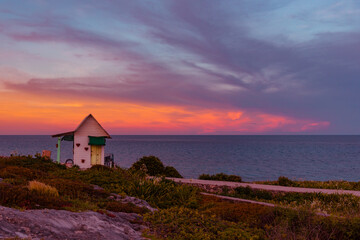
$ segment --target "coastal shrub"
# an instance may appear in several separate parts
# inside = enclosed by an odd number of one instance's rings
[[[59,194],[56,188],[45,184],[41,182],[39,182],[35,180],[29,182],[28,188],[31,192],[33,191],[38,193],[39,194],[46,196],[55,197],[59,197]]]
[[[43,172],[38,170],[15,166],[8,166],[0,169],[0,177],[3,178],[14,178],[27,180],[31,180],[42,177],[46,174]]]
[[[273,193],[263,190],[253,189],[249,187],[238,187],[234,189],[234,196],[240,198],[252,199],[256,200],[258,199],[265,200],[272,200],[274,196],[273,197]]]
[[[266,239],[325,239],[360,239],[360,218],[340,217],[327,217],[319,216],[310,211],[306,208],[301,208],[296,210],[284,208],[274,208],[255,204],[230,202],[209,196],[203,196],[201,209],[215,215],[223,220],[246,223],[249,227],[264,229]]]
[[[142,171],[151,176],[160,176],[173,177],[182,178],[182,177],[178,171],[173,167],[169,166],[165,167],[163,163],[162,163],[160,159],[154,156],[144,156],[141,158],[132,165],[131,169],[133,170]]]
[[[131,168],[137,170],[144,170],[148,175],[153,176],[159,175],[163,173],[164,173],[165,166],[163,164],[160,159],[154,156],[144,156],[141,158],[133,164]]]
[[[36,157],[22,156],[15,156],[13,157],[0,157],[0,168],[4,167],[5,166],[14,166],[37,170],[45,172],[54,171],[61,169],[64,170],[67,168],[63,165],[59,164],[47,159],[47,158]]]
[[[96,190],[91,184],[87,184],[81,181],[77,180],[63,179],[57,178],[55,179],[48,179],[44,180],[44,182],[56,188],[61,195],[71,197],[69,198],[75,199],[75,198],[87,200],[93,199],[95,200],[101,198],[106,198],[110,196],[111,195],[107,192],[103,190]]]
[[[228,175],[223,173],[219,173],[214,175],[204,174],[200,175],[198,179],[207,180],[224,181],[237,182],[241,182],[242,180],[243,179],[239,176],[235,175]]]
[[[296,182],[293,181],[286,177],[282,176],[281,175],[278,179],[278,185],[283,186],[291,186],[296,187]]]
[[[112,171],[113,169],[109,167],[102,165],[93,165],[90,169],[90,170],[101,171]]]
[[[107,170],[103,171],[99,171],[94,169],[88,169],[83,171],[79,171],[76,169],[70,168],[65,171],[57,171],[52,174],[52,177],[58,179],[67,179],[73,181],[81,182],[89,185],[91,184],[99,186],[103,188],[108,192],[117,193],[123,193],[125,189],[129,183],[135,181],[141,181],[144,177],[139,172],[135,171],[129,171],[119,168],[108,171]]]
[[[36,191],[29,191],[29,194],[27,200],[23,205],[19,204],[20,207],[27,209],[41,209],[46,208],[51,209],[64,210],[72,206],[71,202],[62,198],[61,196],[45,195],[43,193]]]
[[[307,209],[328,214],[330,213],[342,216],[360,216],[360,198],[356,196],[349,194],[334,194],[312,193],[281,192],[272,192],[263,190],[253,189],[249,187],[236,187],[233,192],[225,194],[223,192],[223,195],[231,196],[239,198],[256,200],[268,202],[273,203],[284,206],[294,208],[307,208]]]
[[[145,214],[144,221],[148,222],[151,232],[157,237],[169,239],[230,239],[263,239],[263,232],[258,229],[250,228],[246,225],[242,224],[237,224],[219,219],[214,215],[207,213],[182,207],[174,207],[168,209],[160,210],[153,213]]]
[[[331,239],[335,240],[340,239],[360,239],[360,218],[356,217],[336,217],[332,216],[328,217],[318,216],[307,208],[294,209],[282,208],[275,208],[254,204],[228,202],[215,197],[203,196],[202,205],[201,209],[217,216],[224,220],[245,223],[254,228],[261,228],[265,233],[266,239],[316,239],[323,240]]]
[[[336,240],[340,239],[345,240],[351,240],[360,239],[360,220],[358,217],[352,218],[341,218],[332,216],[326,217],[316,215],[312,212],[305,209],[296,210],[283,208],[274,208],[273,217],[264,227],[265,232],[268,239],[308,239],[331,240]]]
[[[159,181],[155,179],[147,179],[147,180],[131,182],[124,191],[128,195],[140,198],[146,201],[155,207],[162,208],[168,208],[174,206],[185,206],[193,208],[197,207],[199,196],[199,189],[195,187],[187,185],[178,185],[172,181],[164,180]]]
[[[242,222],[250,225],[251,226],[260,227],[264,225],[273,214],[274,209],[275,208],[257,204],[253,204],[241,202],[235,202],[225,201],[215,197],[211,196],[202,196],[201,202],[202,206],[201,209],[209,212],[219,217],[223,220],[234,222]]]
[[[26,202],[28,197],[29,191],[27,187],[21,186],[14,186],[10,184],[8,184],[0,183],[0,205],[10,207],[20,207],[21,205],[25,205],[25,201]]]
[[[182,176],[174,167],[170,166],[166,166],[164,170],[164,175],[167,177],[182,178],[183,178]]]
[[[0,184],[0,205],[17,208],[30,209],[40,209],[44,208],[57,209],[64,209],[69,206],[71,206],[71,203],[58,196],[53,192],[49,194],[48,192],[44,193],[43,191],[31,190],[26,186],[13,186],[9,184]]]
[[[255,183],[261,184],[276,185],[280,185],[297,187],[310,188],[331,189],[355,190],[360,190],[360,182],[351,182],[340,180],[318,181],[309,181],[291,180],[287,178],[282,176],[278,180],[274,181],[256,181]]]

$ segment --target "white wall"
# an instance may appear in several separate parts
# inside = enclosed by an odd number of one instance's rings
[[[91,166],[91,148],[88,144],[89,140],[88,139],[88,135],[83,135],[75,133],[74,136],[74,164],[78,165],[81,168],[90,168]],[[81,159],[82,161],[83,158],[85,161],[86,162],[82,163]],[[80,144],[80,146],[78,148],[76,144]],[[89,148],[88,149],[86,152],[85,147]]]
[[[93,118],[88,118],[80,127],[74,134],[74,164],[78,165],[81,168],[90,168],[91,166],[91,146],[88,145],[89,140],[88,136],[96,136],[100,137],[106,135],[103,130]],[[101,163],[103,166],[104,162],[104,155],[105,149],[103,145],[101,148]],[[79,145],[81,146],[77,147],[77,143],[81,144]],[[82,159],[86,160],[84,161],[86,162],[82,163]],[[84,150],[87,146],[88,150]]]

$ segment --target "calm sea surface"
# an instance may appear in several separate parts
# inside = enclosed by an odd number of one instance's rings
[[[311,180],[331,180],[340,179],[354,181],[360,181],[360,136],[111,136],[114,138],[107,141],[106,152],[115,154],[115,163],[123,167],[128,167],[140,157],[148,155],[154,155],[158,157],[167,165],[174,166],[184,177],[196,178],[203,173],[215,174],[221,172],[243,176],[244,181],[263,180],[273,180],[281,176],[286,176],[292,178]],[[46,136],[4,136],[0,137],[0,155],[8,156],[12,153],[32,155],[45,149],[52,151],[52,158],[56,160],[56,147],[57,139]],[[61,157],[62,161],[72,157],[72,142],[62,142],[61,149]]]

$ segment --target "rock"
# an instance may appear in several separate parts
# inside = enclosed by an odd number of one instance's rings
[[[104,188],[101,187],[97,185],[92,185],[95,191],[96,190],[104,191]]]
[[[31,210],[21,211],[14,209],[5,207],[1,207],[0,216],[0,239],[7,238],[12,238],[16,237],[34,239],[75,239],[79,240],[98,239],[143,239],[141,230],[146,227],[138,223],[142,221],[142,216],[133,213],[122,213],[110,212],[116,217],[110,217],[105,214],[90,211],[84,212],[73,212],[62,210],[55,210],[51,209],[41,210]]]
[[[133,197],[127,196],[124,197],[114,193],[110,195],[113,196],[116,201],[119,201],[123,203],[131,203],[137,206],[138,207],[145,208],[152,212],[157,211],[157,209],[150,206],[151,205],[144,200]]]
[[[125,196],[126,197],[113,193],[111,195],[108,199],[111,200],[119,201],[123,203],[131,203],[137,206],[142,208],[142,207],[146,208],[150,211],[153,212],[157,210],[156,208],[153,208],[144,200],[133,197]],[[101,187],[97,185],[92,185],[95,191],[96,190],[101,191],[105,191],[104,188]]]

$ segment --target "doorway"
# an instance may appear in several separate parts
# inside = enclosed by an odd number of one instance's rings
[[[98,145],[91,145],[91,165],[100,165],[101,163],[101,152],[102,146]]]

